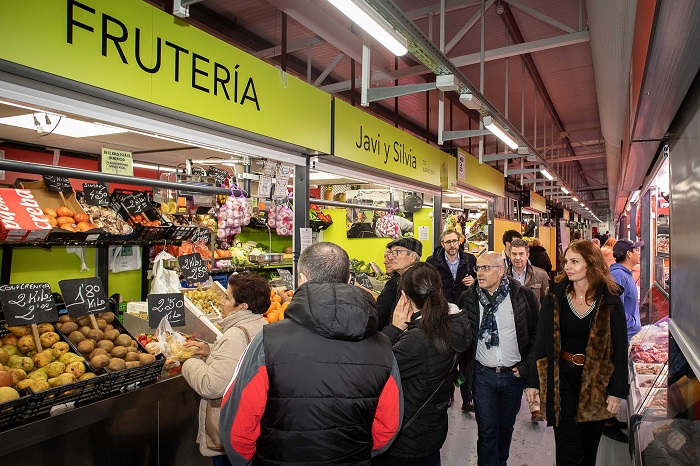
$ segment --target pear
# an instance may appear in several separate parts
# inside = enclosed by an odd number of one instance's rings
[[[19,393],[14,389],[10,387],[0,387],[0,404],[20,398]]]
[[[51,363],[43,368],[49,378],[57,377],[65,371],[66,365],[60,361],[56,361]],[[70,354],[69,352],[65,354]]]

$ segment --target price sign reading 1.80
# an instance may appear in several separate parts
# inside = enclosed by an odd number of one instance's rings
[[[172,327],[185,326],[185,317],[184,298],[182,293],[166,293],[164,294],[152,294],[148,295],[147,302],[148,307],[149,323],[149,328],[157,328],[161,320],[165,317]]]
[[[102,312],[110,311],[108,300],[102,283],[99,278],[88,278],[86,279],[76,279],[59,281],[59,286],[61,290],[68,313],[72,317],[79,317],[88,314],[96,314]]]

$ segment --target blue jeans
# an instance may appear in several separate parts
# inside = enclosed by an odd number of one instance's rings
[[[475,362],[473,388],[472,392],[478,431],[477,452],[479,466],[503,466],[507,464],[515,420],[520,408],[524,387],[524,380],[510,371],[499,373],[492,369]]]

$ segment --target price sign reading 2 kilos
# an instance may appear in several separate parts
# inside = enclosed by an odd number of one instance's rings
[[[165,294],[152,294],[148,295],[147,302],[148,307],[149,323],[149,328],[157,328],[164,316],[172,327],[185,326],[185,317],[184,298],[182,293],[167,293]]]
[[[197,283],[201,283],[207,280],[209,277],[207,266],[198,252],[193,254],[183,255],[178,257],[178,261],[184,280],[190,285]]]
[[[58,320],[58,315],[52,294],[52,291],[48,283],[29,283],[25,284],[20,284],[4,285],[0,286],[0,300],[7,324],[11,326],[18,326],[36,323],[50,322],[54,322]]]
[[[96,314],[102,312],[110,311],[109,303],[102,283],[100,279],[96,278],[64,280],[58,282],[65,302],[67,311],[71,317],[79,317],[88,314]]]

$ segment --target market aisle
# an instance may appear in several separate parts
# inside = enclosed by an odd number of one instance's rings
[[[555,466],[554,434],[552,429],[546,427],[544,422],[535,424],[530,422],[530,414],[524,396],[516,422],[508,466]],[[442,466],[477,466],[476,444],[477,438],[476,424],[473,413],[463,413],[461,409],[462,401],[458,390],[456,390],[454,405],[448,410],[449,418],[449,429],[447,438],[441,452],[441,460]],[[618,443],[603,436],[599,450],[597,462],[598,466],[627,466],[632,464],[629,456],[627,444]]]

